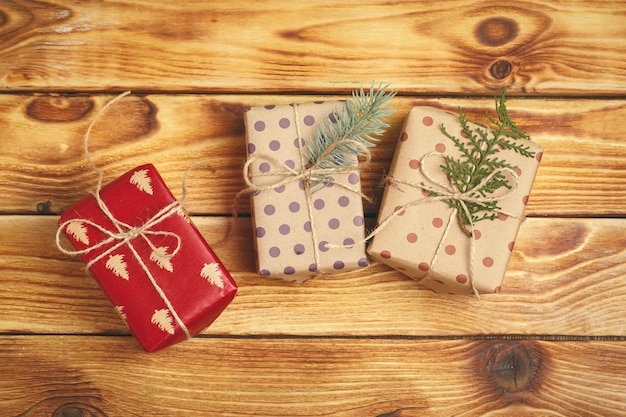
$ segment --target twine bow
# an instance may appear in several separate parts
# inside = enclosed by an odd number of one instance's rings
[[[366,157],[365,161],[359,166],[358,162],[345,167],[323,168],[320,165],[323,157],[316,163],[307,167],[303,164],[303,169],[297,170],[292,168],[270,155],[266,154],[254,154],[250,156],[244,165],[243,169],[245,182],[248,187],[245,191],[249,192],[270,190],[275,189],[294,182],[303,181],[310,187],[310,185],[319,183],[326,184],[332,183],[339,186],[360,196],[368,201],[372,201],[369,197],[363,194],[360,189],[341,182],[336,182],[332,176],[332,174],[348,173],[360,170],[371,162],[371,154],[368,148],[359,142],[351,139],[345,139],[334,143],[325,151],[324,155],[330,154],[337,148],[344,145],[349,144],[358,148]],[[280,170],[271,172],[251,174],[249,169],[252,164],[258,160],[262,160],[270,163],[274,166],[280,167]],[[255,184],[254,179],[260,177],[280,177],[276,181],[263,185]]]
[[[469,221],[470,255],[469,264],[469,280],[473,293],[480,299],[479,293],[475,286],[474,279],[475,248],[474,237],[475,231],[471,213],[466,203],[485,203],[501,201],[511,196],[517,189],[519,178],[515,171],[508,168],[499,168],[494,170],[476,185],[464,192],[459,191],[451,181],[447,184],[437,180],[433,177],[426,167],[426,162],[429,158],[445,156],[438,152],[432,152],[423,156],[420,160],[420,171],[430,184],[418,183],[402,180],[389,176],[387,179],[388,183],[398,188],[399,184],[426,191],[431,195],[424,198],[413,200],[397,208],[380,223],[365,239],[367,240],[373,237],[386,227],[392,220],[405,210],[411,207],[430,202],[448,200],[458,202],[461,209]],[[508,174],[514,179],[512,187],[502,194],[495,196],[480,196],[479,192],[493,177],[500,173]],[[458,208],[454,207],[451,211],[443,233],[430,263],[430,268],[422,279],[426,279],[436,264],[454,219],[458,213]],[[514,218],[519,218],[522,216],[498,209],[498,212]]]
[[[133,256],[144,272],[179,326],[187,339],[191,338],[191,334],[163,290],[158,284],[152,273],[132,243],[134,239],[141,238],[148,244],[157,258],[169,260],[181,250],[181,237],[175,233],[166,231],[153,230],[154,227],[169,217],[182,210],[182,202],[174,201],[139,226],[133,226],[117,219],[100,196],[103,180],[103,172],[95,165],[88,151],[88,144],[91,131],[94,125],[104,111],[110,106],[130,93],[128,90],[106,103],[96,115],[90,124],[84,137],[84,146],[86,159],[91,167],[99,175],[96,190],[92,193],[100,210],[113,225],[117,231],[113,232],[106,228],[90,220],[84,219],[70,219],[59,225],[56,235],[56,244],[60,251],[70,256],[83,255],[96,251],[111,244],[111,246],[89,261],[85,266],[88,271],[94,264],[124,245],[132,252]],[[88,224],[104,234],[106,238],[81,250],[66,250],[61,243],[61,233],[72,223]],[[149,236],[165,236],[174,237],[177,243],[175,249],[169,253],[161,253],[151,240]],[[186,194],[185,180],[191,168],[185,174],[183,181],[183,200]]]
[[[347,138],[336,142],[330,145],[314,164],[309,166],[301,143],[302,137],[297,104],[292,104],[296,128],[300,162],[302,168],[298,170],[290,167],[270,155],[258,153],[251,155],[247,160],[243,168],[244,178],[247,188],[239,192],[236,198],[236,202],[240,195],[247,194],[257,191],[263,191],[275,189],[294,182],[303,181],[306,198],[308,214],[311,225],[311,235],[314,257],[319,273],[324,273],[321,269],[320,252],[314,217],[313,196],[312,184],[334,184],[358,195],[371,203],[370,198],[364,194],[360,189],[341,182],[336,182],[332,175],[359,171],[366,167],[371,161],[371,152],[366,146],[355,140]],[[345,145],[349,145],[357,149],[361,154],[365,156],[365,160],[359,164],[358,160],[347,166],[329,168],[320,166],[336,149]],[[249,167],[258,160],[267,161],[280,169],[269,172],[252,174]],[[254,179],[260,177],[279,177],[276,181],[263,185],[255,184]],[[326,244],[326,248],[337,247],[337,245]]]
[[[155,215],[140,226],[133,226],[121,221],[114,216],[99,195],[99,190],[91,194],[93,194],[100,209],[111,222],[118,231],[114,232],[90,220],[77,218],[68,220],[62,223],[57,231],[57,244],[62,252],[70,256],[83,255],[96,251],[113,243],[114,244],[89,261],[86,265],[86,269],[89,270],[91,266],[112,253],[120,247],[124,245],[129,245],[132,240],[136,238],[142,238],[152,250],[154,254],[158,252],[158,248],[154,245],[149,236],[167,236],[174,237],[177,243],[175,249],[170,253],[165,253],[159,256],[165,259],[169,260],[178,253],[181,247],[181,240],[180,236],[172,232],[155,230],[151,229],[181,209],[179,202],[173,202],[161,210]],[[95,228],[106,236],[106,238],[89,246],[84,249],[78,250],[68,250],[62,247],[60,241],[61,231],[65,230],[71,224],[85,224]]]

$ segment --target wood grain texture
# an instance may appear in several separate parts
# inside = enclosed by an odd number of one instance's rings
[[[324,91],[346,91],[374,79],[391,82],[403,92],[426,94],[485,94],[510,86],[512,93],[576,95],[623,95],[626,89],[625,1],[606,2],[583,0],[563,2],[530,1],[509,3],[494,1],[477,2],[466,0],[392,2],[352,0],[340,3],[333,0],[302,2],[266,1],[262,2],[188,1],[174,5],[166,0],[147,2],[128,0],[113,2],[33,2],[19,0],[0,2],[0,88],[7,90],[97,91],[123,89],[150,91]]]
[[[69,336],[65,337],[5,337],[0,340],[0,374],[20,375],[11,385],[0,383],[0,408],[5,415],[34,416],[151,416],[170,415],[231,417],[244,416],[375,416],[379,417],[456,416],[617,416],[626,413],[626,388],[623,377],[626,370],[626,351],[617,343],[595,341],[586,343],[500,340],[470,341],[463,340],[347,339],[197,339],[153,355],[145,355],[130,338]]]
[[[181,196],[181,182],[184,172],[195,163],[209,163],[213,170],[196,170],[189,178],[189,193],[186,205],[192,213],[228,214],[232,212],[235,193],[244,188],[242,169],[245,158],[243,112],[246,107],[273,103],[278,104],[335,98],[339,96],[140,95],[127,97],[105,112],[94,127],[89,148],[94,161],[106,173],[106,181],[110,181],[137,165],[153,162],[176,195]],[[530,216],[622,216],[626,203],[626,144],[619,126],[626,117],[625,100],[520,99],[510,98],[508,102],[512,118],[544,147],[545,152],[526,212]],[[98,109],[114,96],[90,95],[0,95],[0,130],[4,132],[0,145],[0,213],[60,212],[95,188],[96,176],[86,163],[83,147],[83,136]],[[363,189],[376,203],[366,205],[366,213],[377,214],[377,202],[382,194],[380,183],[389,167],[403,121],[414,105],[429,105],[455,112],[460,105],[472,120],[486,123],[485,112],[493,113],[493,99],[429,99],[414,97],[399,97],[392,102],[397,111],[390,121],[392,125],[373,152],[373,163],[363,172]],[[244,197],[237,209],[242,213],[249,213],[248,199]]]
[[[112,1],[0,0],[0,417],[239,416],[413,417],[420,416],[626,416],[626,208],[626,0],[520,1],[421,0],[219,1],[120,0]],[[248,201],[242,201],[236,231],[224,247],[215,247],[227,234],[235,194],[243,188],[242,171],[245,155],[243,112],[249,106],[341,98],[372,81],[389,83],[401,93],[393,102],[398,110],[363,176],[364,191],[375,198],[365,208],[369,227],[374,224],[382,191],[379,184],[389,166],[404,118],[414,105],[431,105],[455,112],[460,105],[472,120],[485,123],[485,112],[494,110],[492,97],[508,87],[510,114],[545,150],[523,223],[500,293],[475,297],[436,295],[382,264],[295,284],[256,275]],[[97,182],[83,155],[83,136],[90,122],[107,101],[125,89],[135,92],[106,111],[94,129],[89,151],[109,182],[138,164],[154,163],[176,196],[180,196],[183,173],[195,163],[209,163],[212,168],[191,173],[186,205],[199,229],[240,285],[237,298],[202,335],[155,354],[144,354],[81,261],[67,258],[54,246],[58,214],[91,190]]]
[[[626,300],[626,219],[584,219],[532,218],[523,223],[500,293],[480,297],[435,295],[403,275],[379,263],[357,272],[329,275],[299,285],[256,275],[249,219],[241,219],[231,240],[216,251],[241,288],[234,302],[205,333],[227,335],[424,336],[521,335],[626,336],[626,318],[622,312]],[[71,261],[55,247],[56,216],[0,216],[0,318],[0,332],[24,334],[128,334],[127,329],[94,280],[85,275],[83,263],[77,259]],[[220,242],[227,233],[229,221],[224,218],[194,216],[194,221],[210,245]]]

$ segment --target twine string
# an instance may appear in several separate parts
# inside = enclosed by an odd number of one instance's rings
[[[244,179],[247,187],[239,192],[235,198],[235,208],[233,212],[233,225],[238,214],[236,209],[240,196],[259,191],[273,190],[292,183],[303,181],[309,220],[311,224],[311,235],[314,257],[319,273],[323,273],[321,269],[321,256],[314,216],[314,206],[312,184],[333,184],[353,193],[371,203],[371,198],[364,194],[361,189],[335,180],[331,175],[359,172],[369,165],[371,161],[371,151],[363,144],[353,139],[346,138],[331,144],[318,159],[316,163],[308,166],[308,160],[304,152],[298,108],[298,104],[294,103],[293,108],[301,169],[294,169],[281,162],[276,158],[268,154],[256,153],[249,156],[243,167]],[[361,163],[357,159],[352,165],[337,167],[321,167],[323,161],[337,149],[346,145],[351,146],[366,158]],[[269,172],[252,174],[250,169],[251,165],[260,160],[267,162],[278,168]],[[278,178],[264,185],[255,184],[255,179],[269,177]],[[344,246],[326,243],[326,248],[335,248]],[[233,231],[234,225],[229,234]]]
[[[142,269],[179,326],[187,339],[192,338],[189,330],[173,306],[171,302],[134,246],[132,241],[137,238],[141,238],[158,257],[169,260],[181,250],[181,237],[175,233],[166,231],[152,230],[156,225],[183,209],[180,202],[174,201],[162,209],[139,226],[133,226],[116,218],[102,198],[100,194],[103,182],[104,174],[93,161],[88,149],[90,135],[93,127],[105,110],[124,97],[130,94],[130,91],[126,91],[106,103],[96,114],[85,133],[83,143],[85,156],[90,166],[98,175],[98,181],[95,191],[91,193],[95,198],[97,205],[104,215],[113,225],[118,232],[114,232],[88,219],[71,219],[62,223],[57,230],[56,237],[56,244],[61,252],[70,256],[83,255],[99,250],[107,246],[113,244],[92,259],[86,265],[87,272],[97,262],[109,255],[122,246],[127,246]],[[68,250],[63,247],[61,241],[61,233],[71,224],[89,225],[104,234],[106,238],[80,250]],[[162,254],[149,237],[160,236],[173,237],[176,241],[176,247],[171,252]],[[186,186],[185,182],[188,174],[194,167],[188,169],[183,178],[183,201],[186,197]]]
[[[475,244],[474,240],[475,228],[473,219],[467,203],[485,203],[502,201],[508,198],[517,190],[519,178],[515,171],[508,168],[499,168],[494,170],[477,184],[464,192],[459,191],[451,181],[447,184],[435,179],[426,166],[427,160],[434,157],[445,157],[441,152],[430,152],[420,158],[420,171],[430,184],[422,183],[416,183],[388,176],[386,182],[390,185],[400,189],[399,185],[405,185],[412,188],[423,190],[429,193],[428,197],[413,200],[397,208],[391,213],[371,232],[362,241],[354,244],[362,243],[372,238],[387,227],[393,220],[406,210],[412,207],[431,202],[448,200],[458,202],[461,209],[469,221],[470,252],[469,257],[469,275],[468,279],[473,293],[480,299],[479,293],[475,285],[474,275],[475,255]],[[498,174],[509,174],[513,179],[513,185],[500,195],[492,196],[483,196],[478,192]],[[454,207],[451,211],[443,233],[431,260],[429,269],[422,280],[427,278],[438,261],[441,251],[453,224],[453,219],[458,215],[458,208]],[[513,218],[522,218],[524,216],[502,210],[497,211]],[[341,245],[328,245],[332,246],[343,246]]]
[[[332,144],[330,148],[335,148],[349,143],[359,148],[363,153],[366,159],[358,167],[356,164],[344,167],[325,168],[321,168],[319,162],[307,168],[305,163],[301,170],[292,169],[272,156],[267,154],[255,153],[248,158],[244,165],[244,181],[246,182],[247,188],[241,191],[247,193],[258,191],[263,191],[275,189],[288,184],[302,180],[311,183],[332,183],[358,195],[367,201],[371,203],[371,198],[364,194],[360,189],[341,182],[336,182],[331,175],[336,174],[349,173],[363,169],[371,162],[371,153],[367,147],[360,143],[351,139],[345,139]],[[274,166],[279,167],[279,170],[274,170],[271,172],[250,174],[249,167],[258,160],[269,162]],[[262,178],[265,177],[279,177],[279,179],[271,183],[264,185],[259,185],[254,182],[254,178]]]
[[[519,181],[518,175],[511,168],[498,168],[494,170],[487,176],[481,180],[478,184],[464,192],[459,191],[450,179],[449,186],[434,179],[429,171],[426,167],[425,160],[434,156],[438,156],[443,157],[443,153],[433,152],[424,156],[420,162],[420,171],[431,183],[436,185],[434,189],[421,185],[417,188],[425,189],[429,193],[433,192],[441,196],[445,196],[444,200],[448,200],[457,201],[469,223],[469,231],[470,247],[468,279],[473,292],[480,300],[480,295],[475,285],[474,273],[475,267],[475,227],[471,212],[466,203],[485,203],[502,201],[510,196],[516,191]],[[512,187],[500,195],[488,197],[480,194],[479,191],[492,180],[494,176],[502,173],[509,174],[514,178]],[[445,228],[432,259],[428,270],[426,274],[422,279],[426,279],[434,268],[436,264],[454,219],[458,213],[458,208],[455,207],[451,212]],[[514,218],[519,218],[518,215],[499,210],[499,212]],[[399,181],[414,188],[416,184]],[[474,196],[479,193],[479,197]]]
[[[104,174],[101,169],[99,169],[95,163],[94,163],[88,150],[88,145],[91,132],[95,124],[100,117],[109,107],[128,95],[131,94],[131,91],[125,91],[106,103],[97,113],[89,125],[87,130],[84,135],[83,145],[84,153],[88,163],[94,172],[95,171],[98,175],[98,181],[96,189],[100,191],[103,181]]]
[[[150,230],[155,226],[179,210],[180,204],[176,201],[171,203],[160,211],[154,216],[140,226],[132,226],[121,221],[115,218],[104,202],[100,199],[98,204],[100,209],[105,213],[105,217],[113,223],[119,232],[113,232],[106,228],[90,220],[84,219],[71,219],[66,221],[60,225],[57,231],[57,243],[61,251],[69,256],[84,255],[96,251],[116,241],[114,246],[110,247],[89,261],[86,266],[86,269],[90,269],[92,265],[109,255],[121,246],[127,244],[135,238],[142,238],[152,250],[153,252],[157,251],[157,248],[148,236],[166,236],[173,237],[177,242],[176,246],[172,252],[165,254],[166,258],[170,259],[180,251],[181,245],[181,240],[180,236],[172,232],[155,230]],[[71,224],[89,225],[108,237],[87,247],[81,250],[68,250],[62,247],[60,238],[61,232]]]
[[[302,175],[297,175],[294,177],[300,177],[303,182],[307,205],[307,211],[311,227],[311,232],[310,234],[313,246],[314,259],[317,273],[323,274],[323,270],[321,266],[321,257],[317,234],[317,230],[313,213],[314,207],[311,188],[311,173],[307,176],[304,168]],[[307,166],[307,161],[303,151],[304,146],[299,118],[298,105],[299,104],[293,103],[292,108],[293,108],[296,131],[296,139],[298,146],[300,163],[303,168]],[[290,178],[289,177],[284,179],[286,180]]]

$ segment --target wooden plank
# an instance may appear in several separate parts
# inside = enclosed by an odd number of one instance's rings
[[[514,334],[541,335],[626,336],[626,318],[623,313],[626,296],[626,219],[577,219],[533,218],[527,220],[522,226],[500,294],[483,295],[480,300],[472,296],[449,296],[433,294],[405,276],[379,264],[354,272],[321,277],[300,285],[258,276],[254,271],[254,258],[249,220],[242,218],[231,241],[216,251],[241,287],[234,301],[205,333],[229,335],[255,335],[434,336]],[[55,247],[56,216],[0,216],[0,332],[17,333],[92,334],[96,333],[127,334],[127,330],[94,280],[84,274],[84,264],[77,259],[71,261]],[[195,216],[194,220],[210,245],[221,241],[226,234],[229,219]]]
[[[60,2],[33,3],[22,0],[0,4],[0,89],[9,90],[101,91],[121,88],[148,91],[230,91],[243,92],[274,91],[346,91],[374,78],[391,82],[405,93],[434,94],[486,94],[509,85],[513,93],[575,95],[623,95],[626,89],[625,1],[581,0],[555,3],[536,0],[511,3],[484,3],[465,0],[390,2],[350,0],[339,4],[333,0],[302,2],[189,1],[172,6],[170,1]]]
[[[169,415],[234,417],[244,415],[267,416],[379,416],[504,415],[528,416],[619,415],[626,413],[626,352],[621,343],[596,341],[590,342],[557,342],[522,340],[417,340],[395,339],[195,339],[157,354],[144,354],[130,338],[58,336],[54,337],[3,337],[0,341],[0,403],[5,415],[35,416],[55,415],[130,416]]]
[[[223,0],[78,2],[16,0],[0,2],[0,318],[0,415],[21,416],[277,416],[390,417],[457,415],[626,416],[626,285],[626,144],[622,127],[626,112],[626,0],[607,2],[595,0],[509,2],[454,0],[404,2],[371,0],[296,2]],[[244,187],[240,172],[245,158],[243,111],[247,106],[332,99],[371,82],[372,78],[400,90],[392,126],[373,153],[374,162],[363,174],[364,190],[375,198],[366,208],[368,226],[373,226],[382,190],[379,184],[389,166],[404,117],[414,105],[434,105],[454,112],[460,104],[473,120],[484,122],[484,112],[493,109],[492,97],[508,86],[512,117],[546,149],[522,228],[500,293],[481,297],[436,295],[380,263],[352,273],[333,274],[298,285],[256,275],[248,201],[237,207],[243,215],[231,240],[216,250],[241,287],[237,298],[218,320],[199,337],[155,354],[143,353],[80,260],[64,257],[55,246],[57,214],[95,187],[95,177],[87,165],[82,150],[83,135],[98,110],[117,93],[130,88],[136,93],[108,110],[95,128],[89,150],[110,181],[137,164],[154,163],[177,196],[185,169],[197,163],[210,163],[213,169],[192,173],[186,205],[205,238],[214,246],[227,235],[234,195]]]
[[[127,97],[107,110],[94,128],[90,144],[93,160],[105,171],[108,182],[134,166],[145,163],[154,163],[177,195],[181,195],[180,186],[184,171],[196,163],[209,163],[215,171],[194,171],[189,180],[189,193],[186,205],[192,213],[231,214],[235,194],[244,187],[242,168],[245,158],[243,111],[246,106],[274,103],[278,104],[333,98],[337,96],[264,96],[149,95]],[[626,200],[626,144],[621,126],[626,116],[626,100],[519,99],[511,98],[508,103],[512,116],[546,150],[527,209],[528,216],[623,216]],[[86,164],[83,149],[83,136],[98,109],[113,96],[89,95],[56,96],[44,95],[0,95],[0,131],[4,132],[0,146],[0,213],[60,212],[95,188],[95,175]],[[413,97],[400,97],[392,101],[398,112],[390,119],[392,125],[373,152],[373,162],[363,174],[363,190],[377,200],[382,194],[380,182],[389,166],[404,118],[414,105],[431,105],[453,111],[460,105],[473,121],[485,121],[485,111],[493,112],[492,99],[425,99]],[[366,205],[366,213],[375,214],[379,206],[375,203]],[[250,211],[245,197],[238,209],[243,213]]]

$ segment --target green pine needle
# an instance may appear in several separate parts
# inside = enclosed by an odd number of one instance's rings
[[[363,156],[363,150],[349,142],[336,147],[332,152],[326,152],[329,147],[335,143],[348,139],[355,141],[366,147],[373,147],[379,139],[375,137],[382,135],[389,126],[385,118],[396,111],[385,106],[396,95],[395,91],[387,92],[388,86],[380,86],[376,91],[373,84],[367,94],[363,88],[352,93],[352,97],[346,100],[341,111],[334,110],[327,123],[320,123],[312,141],[308,143],[307,148],[310,165],[322,169],[329,169],[344,168],[354,164],[354,160],[346,156]]]
[[[496,100],[496,110],[498,121],[488,115],[489,120],[494,127],[490,135],[486,129],[477,128],[471,129],[466,117],[459,108],[459,121],[467,138],[462,140],[448,133],[442,124],[441,131],[450,139],[461,153],[461,157],[457,159],[445,155],[446,164],[440,167],[448,176],[452,183],[462,194],[476,187],[495,170],[502,168],[514,170],[518,168],[497,157],[500,150],[511,150],[525,157],[531,158],[536,156],[523,141],[531,139],[511,119],[506,108],[505,98],[506,90]],[[501,208],[495,200],[490,202],[465,202],[471,217],[471,222],[476,223],[483,220],[493,220]],[[482,198],[491,196],[502,188],[511,189],[512,185],[504,174],[498,173],[477,190],[472,193],[471,198]],[[450,200],[443,200],[451,207],[457,209],[459,225],[465,232],[469,233],[470,218],[461,207],[460,201]]]

